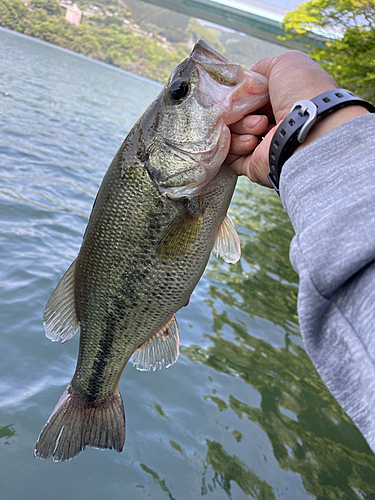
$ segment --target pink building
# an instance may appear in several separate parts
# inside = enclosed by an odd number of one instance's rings
[[[82,14],[81,10],[78,8],[76,4],[72,5],[74,6],[68,6],[66,10],[66,12],[65,19],[70,23],[77,25],[81,24],[80,23],[81,18]]]

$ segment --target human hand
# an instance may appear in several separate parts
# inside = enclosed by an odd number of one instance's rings
[[[270,105],[259,111],[258,115],[249,115],[231,126],[232,138],[230,150],[226,162],[236,172],[247,176],[254,182],[271,187],[267,177],[269,170],[269,148],[274,133],[278,125],[289,113],[294,103],[299,100],[304,99],[309,100],[326,91],[339,88],[333,78],[308,56],[300,51],[290,51],[277,56],[260,60],[250,69],[265,76],[269,79]],[[316,124],[311,129],[305,141],[297,150],[341,123],[361,114],[367,113],[365,108],[358,106],[349,106],[333,113]],[[265,134],[264,138],[257,147],[258,137]]]

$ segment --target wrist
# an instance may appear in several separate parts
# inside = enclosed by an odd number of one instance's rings
[[[288,115],[279,125],[272,138],[269,153],[269,159],[270,171],[268,175],[268,179],[278,194],[281,170],[283,165],[302,144],[306,145],[339,125],[363,113],[358,108],[363,108],[373,113],[375,112],[375,107],[370,103],[359,98],[353,93],[344,89],[333,89],[325,92],[310,100],[301,100],[296,102]],[[340,109],[343,113],[337,113]]]
[[[370,113],[367,109],[362,106],[357,105],[353,105],[345,108],[341,108],[335,111],[318,122],[312,127],[303,143],[299,145],[293,153],[299,151],[326,133],[340,125],[356,117],[361,115]]]

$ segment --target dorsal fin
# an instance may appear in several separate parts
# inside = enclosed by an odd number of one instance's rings
[[[240,239],[237,233],[233,222],[228,213],[224,218],[219,227],[217,231],[213,249],[212,251],[216,256],[221,257],[228,263],[236,263],[240,259],[241,255]]]
[[[151,338],[137,348],[133,355],[132,361],[133,365],[139,370],[144,371],[156,370],[156,368],[162,369],[163,360],[166,367],[168,367],[173,364],[177,360],[179,353],[179,346],[178,325],[174,314]]]
[[[75,259],[56,287],[49,300],[44,311],[43,318],[43,322],[46,335],[49,339],[55,342],[60,341],[63,343],[70,339],[77,330],[80,324],[76,314],[75,301],[75,281],[76,261]]]
[[[195,243],[201,231],[203,215],[202,211],[196,208],[192,202],[187,202],[170,223],[159,241],[157,245],[156,255],[158,258],[179,257],[183,257]]]

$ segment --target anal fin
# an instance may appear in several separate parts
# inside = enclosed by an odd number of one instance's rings
[[[80,324],[76,314],[75,299],[75,283],[76,261],[75,259],[56,287],[49,300],[44,311],[43,318],[43,323],[46,335],[49,339],[55,342],[60,341],[63,343],[70,339],[78,329]]]
[[[222,257],[225,262],[230,263],[236,263],[240,259],[241,255],[240,239],[237,233],[233,222],[228,213],[224,218],[219,227],[216,236],[214,244],[212,251],[217,257]]]
[[[179,344],[178,327],[175,315],[173,315],[151,338],[137,348],[133,355],[132,361],[133,365],[139,370],[144,371],[156,370],[157,368],[161,369],[164,360],[165,367],[171,366],[177,359],[179,355]]]

